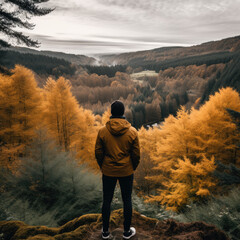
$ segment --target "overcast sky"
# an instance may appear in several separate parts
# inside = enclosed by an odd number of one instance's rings
[[[35,17],[31,20],[36,24],[34,30],[24,32],[41,42],[40,50],[49,50],[88,55],[103,53],[110,53],[136,51],[140,50],[151,49],[166,46],[186,46],[199,44],[208,41],[215,40],[240,35],[240,0],[51,0],[47,3],[41,4],[41,6],[48,6],[55,7],[55,11],[45,16],[39,17]]]

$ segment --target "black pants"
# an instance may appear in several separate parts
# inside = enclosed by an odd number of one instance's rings
[[[118,179],[120,185],[122,198],[123,202],[124,212],[124,231],[129,231],[131,223],[132,215],[132,201],[131,196],[132,192],[133,180],[133,173],[132,175],[124,177],[111,177],[103,175],[102,174],[103,190],[103,198],[102,213],[103,227],[103,231],[108,231],[109,225],[109,221],[111,210],[111,204],[114,193],[115,187]]]

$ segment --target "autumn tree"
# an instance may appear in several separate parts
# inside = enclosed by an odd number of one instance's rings
[[[158,165],[154,168],[160,171],[160,175],[156,175],[148,178],[156,183],[160,182],[163,186],[158,189],[158,193],[150,198],[149,201],[156,201],[166,205],[176,210],[180,208],[189,201],[193,201],[197,199],[211,194],[212,190],[215,185],[215,180],[210,176],[216,167],[213,158],[227,164],[232,163],[238,165],[239,163],[238,145],[239,141],[239,133],[235,124],[226,109],[229,108],[236,111],[240,111],[240,96],[236,91],[230,88],[222,89],[213,96],[211,96],[209,101],[204,104],[199,110],[193,108],[189,114],[183,106],[178,112],[176,117],[170,115],[165,121],[159,131],[158,136],[152,139],[151,143],[156,145],[156,151],[153,151],[151,157]]]
[[[73,146],[75,150],[78,158],[81,158],[81,163],[84,163],[88,165],[90,169],[91,170],[95,173],[99,171],[99,167],[96,163],[95,156],[95,150],[94,152],[96,137],[97,139],[97,133],[101,125],[95,120],[95,117],[91,111],[89,110],[84,109],[82,113],[81,114],[81,118],[83,118],[84,123],[80,125],[80,129],[81,129],[78,134],[78,136],[75,142],[73,142],[72,147],[73,149]]]
[[[17,167],[16,161],[18,157],[26,155],[26,145],[30,142],[34,135],[34,129],[41,123],[42,95],[41,91],[38,87],[32,71],[16,64],[16,66],[12,71],[12,76],[6,76],[0,75],[0,115],[1,119],[0,130],[0,137],[1,165],[7,167],[11,168],[15,165]]]
[[[44,95],[45,99],[44,106],[44,121],[46,126],[50,132],[55,138],[64,151],[74,151],[77,153],[77,157],[80,158],[82,163],[85,162],[89,164],[92,168],[96,168],[93,163],[94,155],[94,150],[93,148],[95,139],[97,132],[97,126],[95,126],[95,118],[90,110],[86,110],[81,107],[78,103],[76,99],[72,94],[71,89],[71,83],[61,76],[58,80],[48,79],[46,84],[44,88]]]
[[[138,132],[139,136],[141,153],[141,157],[140,161],[141,163],[137,169],[134,175],[136,177],[134,177],[136,184],[136,188],[139,194],[144,198],[150,195],[155,188],[157,188],[157,184],[151,181],[147,177],[153,176],[156,173],[153,168],[157,165],[156,164],[152,159],[150,156],[151,156],[151,152],[155,152],[156,148],[155,144],[151,144],[154,140],[157,135],[157,129],[155,128],[153,129],[151,128],[148,130],[143,127],[141,127],[141,128]]]
[[[240,136],[237,127],[227,109],[235,110],[236,111],[240,111],[240,97],[238,92],[229,87],[221,89],[209,98],[209,100],[205,104],[201,106],[199,110],[193,109],[191,113],[191,121],[193,124],[193,129],[192,133],[196,136],[195,141],[198,148],[197,150],[199,154],[204,153],[209,159],[212,155],[217,160],[227,164],[233,163],[239,167],[240,163],[238,149],[237,145],[239,141]]]
[[[57,140],[58,144],[65,150],[68,151],[71,143],[72,137],[75,133],[77,129],[79,117],[79,108],[78,104],[76,100],[72,95],[70,90],[71,86],[70,82],[66,80],[62,77],[61,77],[56,81],[51,78],[48,79],[46,84],[44,88],[45,92],[44,118],[46,122],[47,126],[52,134]]]
[[[209,196],[213,193],[216,186],[217,181],[213,178],[212,173],[216,168],[215,163],[213,158],[209,160],[203,155],[201,161],[195,164],[191,162],[191,160],[185,157],[176,161],[174,168],[171,168],[171,176],[170,181],[164,183],[165,187],[164,189],[160,190],[160,195],[149,198],[148,202],[152,202],[156,201],[161,203],[162,205],[166,205],[168,210],[169,209],[177,211],[184,207],[192,201],[198,201],[204,198]]]
[[[161,127],[161,131],[159,131],[159,135],[156,144],[156,151],[152,152],[152,157],[154,160],[161,161],[161,169],[169,169],[168,167],[173,165],[172,161],[185,155],[185,156],[190,157],[191,152],[190,150],[190,146],[192,142],[193,137],[191,133],[191,122],[190,117],[186,109],[183,107],[178,110],[176,118],[171,115],[166,119]]]
[[[104,126],[110,119],[111,113],[111,109],[109,108],[103,113],[102,118],[102,125]]]

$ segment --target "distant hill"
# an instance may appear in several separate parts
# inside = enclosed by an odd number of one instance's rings
[[[182,46],[157,48],[152,50],[133,52],[111,55],[101,55],[100,58],[103,63],[111,65],[114,64],[128,65],[136,67],[137,66],[142,66],[161,63],[168,63],[174,61],[191,58],[192,59],[196,58],[205,56],[209,56],[217,55],[217,59],[219,60],[219,56],[222,55],[227,54],[231,55],[235,52],[240,49],[240,35],[235,37],[227,38],[222,40],[203,43],[202,44],[189,47],[180,47]]]
[[[88,66],[90,67],[96,63],[96,59],[94,58],[82,55],[69,54],[60,52],[46,51],[40,51],[28,48],[22,47],[12,47],[8,48],[0,48],[0,73],[7,73],[7,69],[15,68],[14,67],[17,63],[31,69],[38,74],[48,76],[46,75],[51,75],[57,77],[64,75],[74,75],[79,65],[82,66]]]
[[[8,50],[1,50],[0,48],[0,72],[2,72],[7,71],[3,68],[9,69],[13,69],[16,64],[19,64],[24,66],[32,70],[36,73],[40,75],[48,76],[51,75],[57,77],[67,74],[68,75],[72,75],[74,74],[76,70],[76,66],[70,62],[64,59],[57,58],[39,54],[25,53],[16,51]]]
[[[47,51],[41,51],[23,47],[13,47],[9,48],[5,48],[4,50],[17,51],[15,52],[33,54],[40,55],[57,58],[59,59],[63,59],[69,62],[74,63],[78,65],[94,65],[94,64],[96,61],[96,59],[92,57],[90,57],[83,55],[78,55],[65,53],[61,52]]]

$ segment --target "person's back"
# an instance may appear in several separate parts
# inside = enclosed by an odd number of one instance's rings
[[[124,206],[124,230],[123,239],[130,239],[136,232],[132,226],[130,229],[132,213],[132,206],[131,197],[133,181],[133,174],[139,163],[140,157],[139,140],[137,130],[127,121],[123,115],[124,113],[124,107],[123,103],[119,101],[115,101],[111,106],[111,110],[112,116],[105,126],[100,129],[97,138],[95,148],[95,155],[102,172],[103,190],[103,204],[102,209],[103,227],[103,231],[102,235],[103,239],[108,239],[110,234],[108,230],[109,226],[110,208],[113,195],[117,180],[119,180]]]
[[[99,164],[101,165],[102,173],[108,176],[119,177],[128,176],[132,174],[138,163],[139,159],[139,150],[138,135],[136,130],[126,119],[120,118],[112,118],[107,122],[106,126],[99,130],[99,137],[104,143],[104,158],[102,164],[100,160]],[[100,145],[96,145],[96,155],[99,156],[102,150],[102,145],[100,142]]]

